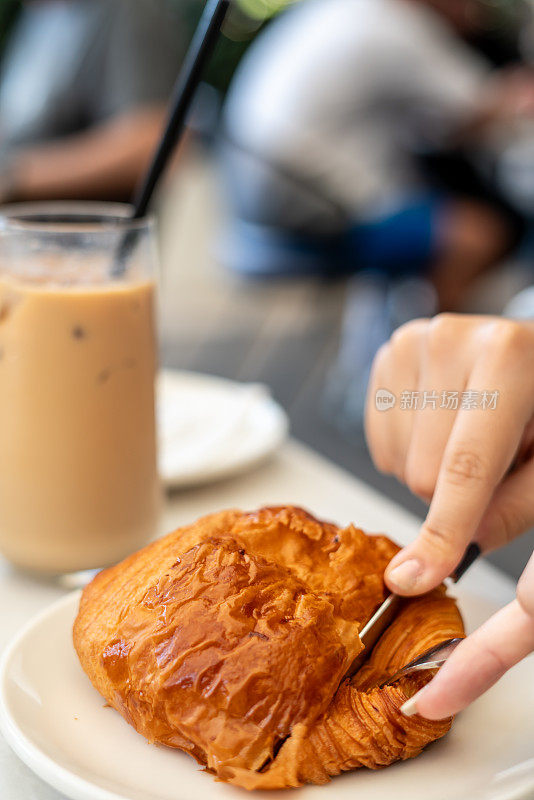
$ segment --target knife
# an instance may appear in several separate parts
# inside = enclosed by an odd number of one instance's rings
[[[360,638],[364,647],[352,662],[343,677],[349,677],[359,670],[369,657],[375,644],[397,615],[404,603],[411,598],[390,593],[367,622],[360,632]],[[461,578],[481,553],[481,549],[477,543],[470,543],[461,561],[449,579],[455,583]]]

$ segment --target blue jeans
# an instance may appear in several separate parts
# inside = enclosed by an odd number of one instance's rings
[[[440,196],[429,192],[410,197],[387,214],[371,220],[356,222],[341,232],[325,235],[315,235],[311,233],[296,233],[273,226],[268,226],[234,217],[225,238],[223,260],[235,271],[250,277],[289,276],[306,276],[334,277],[350,275],[363,270],[371,270],[393,278],[424,273],[432,263],[437,249],[437,219],[446,200]]]

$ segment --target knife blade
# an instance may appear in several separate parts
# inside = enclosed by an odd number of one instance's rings
[[[359,670],[368,659],[376,643],[396,617],[405,602],[411,598],[390,593],[363,627],[359,634],[364,647],[353,660],[345,673],[344,678],[349,677]],[[450,577],[451,581],[455,583],[461,578],[481,553],[481,549],[477,543],[470,543],[460,563]]]

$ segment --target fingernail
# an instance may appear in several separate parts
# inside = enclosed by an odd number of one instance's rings
[[[396,589],[402,592],[406,591],[410,591],[416,586],[417,582],[423,571],[423,567],[420,561],[416,559],[409,559],[393,569],[388,574],[388,583],[392,584]]]
[[[407,717],[411,717],[417,714],[416,699],[417,695],[416,695],[406,701],[400,708],[402,714]]]

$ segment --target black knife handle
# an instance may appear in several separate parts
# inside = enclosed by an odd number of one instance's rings
[[[477,543],[473,542],[467,548],[461,561],[454,572],[450,576],[451,580],[455,583],[460,579],[474,562],[481,554],[481,548]]]

